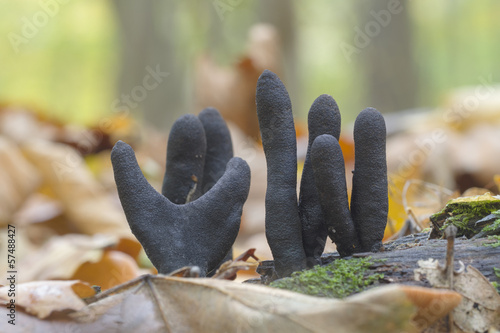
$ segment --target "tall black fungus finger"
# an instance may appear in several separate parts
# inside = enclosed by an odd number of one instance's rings
[[[375,108],[367,108],[360,113],[355,121],[354,130],[355,154],[355,168],[353,172],[353,182],[351,202],[351,213],[358,235],[362,251],[378,251],[382,245],[382,241],[387,221],[388,203],[387,167],[386,158],[386,130],[383,116]]]
[[[162,193],[171,201],[176,204],[184,204],[194,200],[202,195],[202,187],[205,157],[207,146],[206,137],[203,124],[196,116],[188,114],[180,117],[173,125],[169,136],[167,149],[166,164],[166,169],[163,182]]]
[[[141,243],[151,261],[162,275],[184,266],[200,266],[202,276],[215,268],[229,251],[238,233],[243,205],[247,197],[250,184],[250,171],[246,162],[238,158],[231,159],[227,165],[226,171],[212,189],[196,200],[183,205],[176,205],[155,190],[144,177],[137,163],[134,152],[130,146],[119,141],[112,150],[111,158],[119,196],[128,222],[133,233]]]
[[[229,130],[224,120],[216,108],[206,108],[197,116],[203,125],[205,131],[207,146],[203,176],[202,191],[204,193],[211,189],[224,173],[227,163],[233,156],[233,151],[232,142]],[[220,263],[233,259],[233,255],[232,248]]]
[[[336,137],[327,134],[323,134],[315,139],[311,149],[311,154],[312,166],[314,170],[314,177],[322,207],[325,214],[328,234],[335,243],[338,251],[341,256],[346,256],[359,251],[359,246],[356,231],[349,209],[345,173],[344,161],[341,148]]]
[[[311,147],[317,136],[324,134],[329,134],[333,136],[338,140],[340,135],[341,125],[341,117],[336,101],[330,96],[325,94],[318,97],[311,106],[308,116],[308,123],[309,135],[308,148],[303,170],[300,187],[299,206],[299,215],[302,225],[302,233],[303,245],[309,267],[318,264],[326,242],[327,235],[327,231],[325,223],[325,217],[322,210],[320,201],[314,180],[313,169],[311,163]]]
[[[290,100],[285,87],[275,73],[265,70],[258,79],[256,95],[257,112],[261,131],[262,141],[267,163],[267,188],[265,204],[266,212],[265,222],[266,226],[266,236],[274,257],[275,269],[279,277],[290,275],[294,271],[305,268],[306,259],[302,242],[302,228],[298,213],[296,189],[297,176],[296,137]]]
[[[233,150],[231,138],[229,130],[224,120],[216,109],[212,108],[206,108],[200,112],[198,117],[202,124],[205,132],[207,145],[203,177],[203,182],[201,188],[203,193],[209,190],[218,180],[223,174],[227,163],[233,156]]]

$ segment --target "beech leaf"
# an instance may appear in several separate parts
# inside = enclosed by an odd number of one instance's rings
[[[16,327],[22,332],[66,331],[71,332],[108,332],[112,331],[129,332],[145,331],[150,332],[288,332],[376,332],[418,332],[446,314],[460,302],[461,297],[453,291],[395,285],[380,287],[340,300],[315,297],[263,286],[238,283],[214,279],[170,277],[146,275],[85,300],[90,304],[66,315],[72,321],[41,320],[18,310]],[[6,321],[0,321],[0,331],[6,331]],[[5,317],[6,307],[0,307],[0,316]],[[430,305],[440,304],[438,312]]]

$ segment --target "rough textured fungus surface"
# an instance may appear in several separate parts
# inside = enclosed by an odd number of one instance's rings
[[[232,145],[227,127],[216,109],[206,109],[201,112],[199,117],[188,115],[179,118],[172,128],[167,149],[167,166],[161,195],[145,179],[137,163],[134,152],[130,146],[120,141],[114,147],[111,156],[119,196],[132,232],[142,244],[150,260],[160,273],[165,274],[185,266],[199,266],[203,276],[214,270],[230,252],[239,230],[242,208],[248,194],[250,183],[250,171],[246,162],[239,158],[232,158]]]
[[[330,96],[325,94],[318,97],[311,106],[308,116],[308,126],[309,132],[308,147],[301,180],[299,202],[299,215],[302,225],[302,236],[304,248],[309,265],[313,264],[317,264],[320,257],[323,252],[327,237],[327,227],[324,222],[325,217],[315,183],[311,158],[311,148],[317,136],[329,134],[338,140],[340,136],[341,124],[341,117],[336,101]],[[340,156],[343,162],[342,154]]]
[[[296,188],[297,182],[297,166],[296,137],[290,100],[286,89],[275,73],[265,70],[258,80],[256,96],[257,111],[267,165],[268,181],[265,201],[266,215],[265,219],[267,239],[274,257],[276,271],[279,276],[286,276],[295,271],[305,268],[306,264],[306,258],[302,241],[302,228],[298,213]]]
[[[207,151],[207,142],[203,125],[195,115],[188,114],[181,117],[174,123],[170,132],[167,149],[166,168],[163,182],[162,193],[171,201],[176,204],[183,204],[196,199],[202,195],[202,188],[200,183],[203,179],[206,149]]]
[[[387,221],[388,207],[388,192],[386,150],[386,129],[383,116],[375,108],[367,108],[360,113],[355,121],[354,130],[355,154],[355,168],[353,172],[353,184],[351,202],[351,213],[358,235],[362,251],[378,251],[382,246],[382,241]]]
[[[340,255],[344,256],[349,255],[359,250],[359,241],[349,209],[344,162],[340,146],[336,138],[330,135],[325,134],[315,138],[312,148],[312,160],[314,171],[315,183],[318,189],[319,195],[325,214],[325,218],[324,223],[326,224],[329,236],[336,245]]]
[[[344,256],[357,252],[376,251],[380,248],[387,220],[388,203],[385,143],[386,132],[383,117],[377,110],[370,108],[363,110],[357,118],[354,131],[355,149],[355,169],[353,179],[353,192],[351,206],[349,211],[343,156],[338,142],[340,134],[340,114],[336,102],[329,95],[322,95],[314,101],[308,115],[309,143],[301,181],[300,199],[297,205],[296,182],[297,159],[296,152],[296,139],[290,100],[285,87],[276,74],[265,70],[258,80],[256,98],[259,123],[268,171],[268,181],[266,197],[266,234],[274,259],[274,267],[277,277],[288,276],[293,272],[318,263],[324,248],[327,235],[336,243],[339,253]]]

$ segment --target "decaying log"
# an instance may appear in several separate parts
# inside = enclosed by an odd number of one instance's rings
[[[373,264],[370,268],[370,273],[384,273],[384,279],[380,282],[409,284],[414,285],[429,286],[427,281],[414,281],[414,270],[419,267],[417,262],[420,260],[426,260],[430,258],[438,259],[441,264],[445,263],[447,240],[438,239],[428,240],[428,233],[423,233],[403,237],[395,241],[384,244],[384,251],[376,253],[359,253],[345,259],[360,257],[371,256]],[[484,239],[486,238],[470,240],[462,237],[455,239],[454,249],[455,267],[458,268],[460,260],[466,266],[470,265],[476,268],[489,280],[499,282],[499,279],[495,276],[493,268],[495,267],[500,268],[500,247],[484,246],[487,244],[495,243],[495,240]],[[257,270],[262,276],[262,280],[265,284],[271,279],[273,267],[273,261],[264,261]],[[322,255],[322,264],[327,264],[341,257],[336,252]]]

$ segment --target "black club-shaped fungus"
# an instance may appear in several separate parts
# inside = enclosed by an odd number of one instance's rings
[[[274,257],[274,269],[277,277],[287,276],[292,272],[319,263],[327,235],[334,241],[340,254],[346,256],[357,252],[376,251],[380,248],[387,220],[388,203],[387,188],[387,173],[385,149],[385,124],[382,116],[376,109],[368,108],[361,112],[356,120],[354,132],[355,150],[355,166],[351,207],[349,207],[345,177],[344,161],[338,140],[340,135],[340,115],[336,102],[328,95],[319,96],[311,107],[308,118],[309,143],[301,181],[300,196],[297,205],[296,184],[297,156],[295,131],[290,100],[285,87],[275,73],[265,70],[258,80],[256,98],[259,123],[268,170],[268,180],[266,196],[266,236]]]
[[[265,219],[266,231],[266,236],[272,252],[274,260],[275,270],[279,277],[290,275],[294,271],[306,268],[306,257],[302,243],[302,228],[298,213],[296,188],[297,182],[297,166],[296,137],[290,99],[285,87],[276,74],[267,70],[262,73],[258,80],[256,96],[257,111],[263,146],[267,164],[267,187],[265,203],[266,215]]]
[[[308,114],[308,127],[309,131],[308,148],[302,174],[300,186],[299,207],[299,215],[302,226],[302,236],[304,249],[308,262],[308,266],[312,266],[319,263],[319,258],[323,252],[327,237],[327,229],[324,222],[325,218],[314,180],[313,170],[311,160],[311,147],[317,136],[328,134],[334,137],[338,140],[340,136],[341,124],[341,117],[336,101],[330,96],[325,94],[318,97],[312,105]]]
[[[327,227],[329,237],[335,242],[338,251],[341,256],[349,255],[360,250],[357,235],[351,216],[349,209],[345,172],[344,161],[341,149],[337,139],[330,135],[325,134],[317,137],[314,141],[311,154],[314,171],[315,182],[326,218],[325,223]]]
[[[388,192],[386,150],[386,129],[383,116],[375,108],[367,108],[360,113],[355,121],[354,132],[355,154],[355,167],[353,173],[353,182],[351,204],[351,213],[358,235],[362,251],[377,251],[381,248],[383,236],[387,221],[388,207]]]

